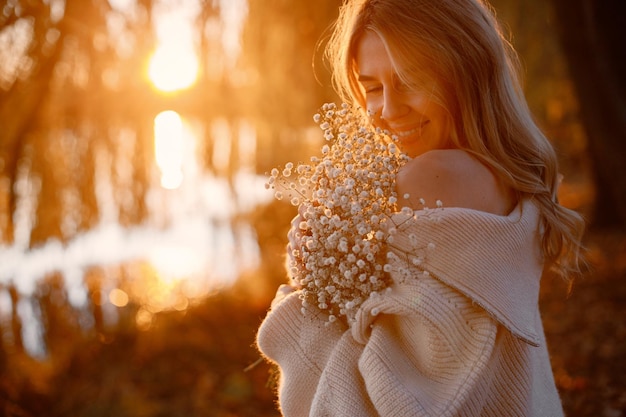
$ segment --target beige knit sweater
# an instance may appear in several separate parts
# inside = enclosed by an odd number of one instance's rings
[[[303,315],[298,290],[277,298],[258,332],[258,348],[280,367],[279,406],[286,417],[311,416],[365,417],[370,416],[521,416],[554,417],[564,415],[555,385],[538,308],[538,293],[542,264],[540,259],[537,208],[527,200],[506,217],[467,209],[447,208],[437,214],[414,222],[396,236],[395,246],[409,248],[409,234],[415,234],[422,244],[434,243],[436,249],[429,253],[423,266],[427,272],[415,269],[408,279],[392,273],[394,281],[390,291],[364,302],[351,328],[337,322],[327,327],[325,313],[310,306]]]

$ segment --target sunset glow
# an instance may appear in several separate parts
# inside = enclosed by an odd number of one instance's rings
[[[198,76],[199,66],[198,59],[196,54],[190,46],[182,46],[172,43],[159,46],[150,60],[148,71],[149,78],[156,88],[165,92],[171,92],[188,88],[194,84]]]

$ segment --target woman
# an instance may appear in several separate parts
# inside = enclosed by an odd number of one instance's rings
[[[326,326],[321,312],[311,305],[303,316],[298,289],[282,287],[257,335],[259,349],[280,367],[279,402],[284,416],[559,416],[563,414],[550,363],[538,307],[539,279],[548,266],[566,276],[576,268],[583,226],[581,217],[557,204],[558,173],[555,152],[532,120],[518,80],[515,54],[502,35],[490,8],[479,0],[351,0],[344,5],[327,50],[339,95],[368,109],[374,124],[397,135],[400,147],[412,158],[397,176],[397,190],[406,205],[418,210],[424,200],[431,204],[440,199],[445,207],[435,222],[417,220],[407,232],[396,236],[395,247],[409,247],[408,236],[437,247],[409,280],[393,277],[392,290],[363,303],[352,326]],[[298,247],[298,234],[291,231],[291,245]]]

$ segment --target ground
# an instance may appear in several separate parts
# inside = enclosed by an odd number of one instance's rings
[[[544,277],[541,294],[541,305],[544,324],[551,354],[553,369],[567,415],[574,417],[613,417],[626,416],[626,241],[622,235],[608,232],[595,232],[588,240],[588,272],[574,281],[571,290],[560,278]]]

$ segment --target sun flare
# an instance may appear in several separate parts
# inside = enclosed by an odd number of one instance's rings
[[[173,44],[165,44],[158,47],[150,60],[148,70],[148,75],[151,81],[157,89],[166,92],[171,92],[188,88],[196,82],[198,76],[199,64],[197,56],[191,47],[181,47],[172,43]]]

